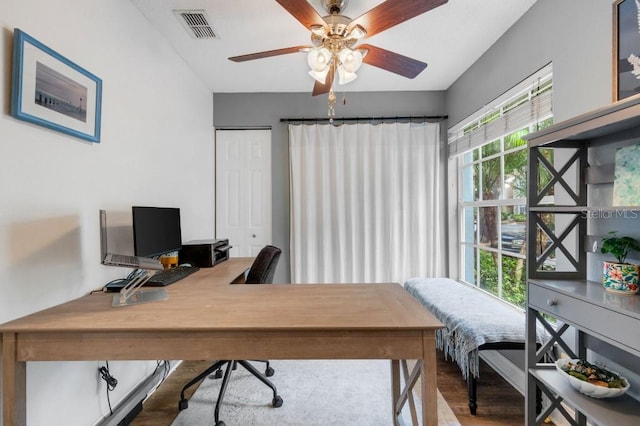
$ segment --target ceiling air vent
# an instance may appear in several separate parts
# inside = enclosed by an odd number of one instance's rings
[[[196,39],[215,39],[217,36],[209,24],[205,10],[174,10],[174,13],[179,19],[192,37]]]

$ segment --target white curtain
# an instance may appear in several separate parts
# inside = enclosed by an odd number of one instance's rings
[[[445,250],[443,220],[445,186],[440,151],[441,140],[439,123],[360,124],[345,125],[289,125],[291,201],[291,256],[292,280],[297,283],[404,282],[407,278],[440,276],[444,271]]]

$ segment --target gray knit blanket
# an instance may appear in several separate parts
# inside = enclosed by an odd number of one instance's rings
[[[501,343],[506,342],[525,343],[525,313],[480,291],[447,278],[413,278],[405,282],[404,286],[406,290],[426,307],[446,327],[436,331],[436,345],[444,354],[446,360],[450,357],[458,364],[466,380],[469,372],[473,377],[479,377],[478,347],[486,343]]]

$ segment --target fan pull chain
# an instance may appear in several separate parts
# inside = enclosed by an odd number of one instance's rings
[[[332,88],[331,88],[328,95],[328,116],[331,117],[335,116],[335,106],[337,102],[337,98]]]

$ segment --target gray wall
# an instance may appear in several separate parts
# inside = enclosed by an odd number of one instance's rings
[[[613,2],[600,0],[538,0],[520,20],[511,28],[446,91],[446,101],[450,127],[455,125],[549,63],[553,65],[553,109],[555,123],[612,103],[612,53],[613,49],[612,24]],[[451,199],[449,205],[455,205],[457,200]]]
[[[553,66],[554,97],[554,120],[558,122],[612,103],[612,54],[613,50],[612,33],[612,2],[600,0],[539,0],[526,14],[450,87],[446,94],[450,127],[456,124],[543,66],[551,62]],[[605,234],[612,229],[621,230],[632,236],[638,236],[637,222],[620,220],[621,221],[593,222],[589,225],[599,234]],[[589,278],[598,280],[601,274],[599,260],[589,267]],[[605,152],[598,151],[596,155],[600,161],[611,156],[611,148],[607,147]]]
[[[525,15],[447,90],[446,97],[450,128],[548,63],[553,62],[554,98],[554,117],[557,122],[610,103],[612,90],[612,0],[538,0]]]
[[[280,118],[327,118],[327,96],[312,97],[309,93],[263,93],[247,94],[215,93],[214,98],[214,124],[215,128],[268,126],[272,127],[272,181],[273,189],[272,198],[273,244],[281,248],[283,253],[274,282],[290,282],[289,244],[290,240],[289,223],[289,177],[288,138],[287,123],[280,122]],[[348,93],[346,105],[342,104],[342,94],[338,92],[339,103],[336,108],[336,117],[420,116],[425,115],[445,115],[445,92],[439,92],[382,92]]]

